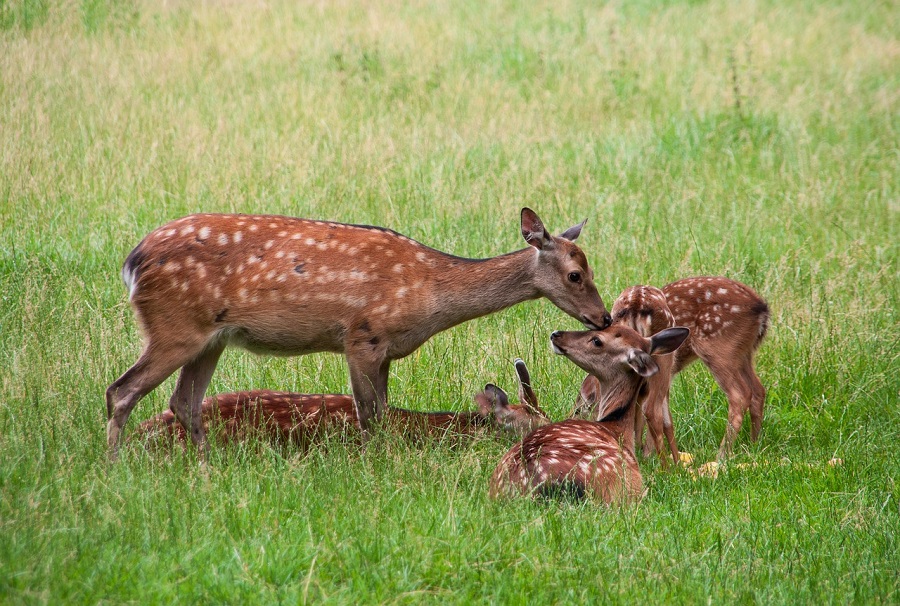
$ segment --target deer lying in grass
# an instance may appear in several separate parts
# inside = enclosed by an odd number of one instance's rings
[[[251,434],[278,443],[292,443],[305,447],[329,431],[342,432],[358,435],[360,427],[352,396],[343,394],[303,394],[265,390],[256,390],[221,394],[204,398],[201,409],[201,418],[204,430],[218,426],[221,432],[218,438],[224,442],[238,442]],[[414,441],[424,436],[439,438],[448,435],[472,435],[484,428],[502,429],[521,435],[550,422],[546,415],[537,405],[523,399],[521,405],[510,404],[505,391],[489,383],[483,391],[474,396],[478,410],[462,412],[418,412],[388,406],[385,412],[384,429],[398,433]],[[133,436],[148,445],[162,439],[186,443],[186,434],[171,409],[139,424]],[[529,376],[522,360],[517,360],[516,369],[520,379],[520,394]]]
[[[653,356],[672,352],[687,338],[689,331],[684,328],[669,328],[647,339],[628,327],[614,326],[603,331],[571,332],[553,332],[551,341],[554,351],[566,357],[598,380],[598,421],[571,419],[538,428],[509,450],[495,469],[490,482],[490,496],[573,494],[578,497],[589,496],[609,504],[638,500],[642,494],[642,479],[634,453],[634,419],[637,402],[646,378],[658,372],[659,368]]]
[[[545,297],[590,328],[606,327],[612,321],[595,287],[586,256],[575,243],[584,222],[552,237],[534,211],[524,207],[521,213],[521,232],[529,248],[489,259],[463,259],[432,249],[389,229],[278,216],[201,214],[184,217],[154,230],[128,255],[121,272],[146,343],[136,363],[107,388],[107,436],[111,457],[115,457],[122,429],[137,402],[177,370],[181,371],[169,406],[196,445],[206,448],[200,405],[219,359],[227,344],[260,353],[298,355],[319,351],[340,352],[346,356],[358,420],[365,433],[386,406],[390,362],[409,355],[436,333],[527,300]]]
[[[663,356],[658,360],[661,371],[648,380],[648,392],[642,406],[644,414],[637,417],[635,430],[638,447],[642,439],[644,417],[651,435],[644,454],[655,449],[665,466],[662,438],[665,434],[674,463],[678,465],[679,457],[668,401],[671,383],[674,376],[698,358],[702,360],[727,396],[729,403],[729,422],[718,453],[720,461],[727,457],[748,409],[751,417],[751,440],[757,440],[762,424],[765,390],[755,371],[754,362],[755,354],[767,331],[769,312],[766,302],[748,286],[724,277],[696,277],[669,283],[662,290],[647,286],[637,286],[626,289],[614,303],[612,312],[614,323],[632,328],[646,337],[677,324],[691,329],[690,338],[671,356]],[[596,380],[589,375],[583,382],[577,406],[580,415],[594,416]]]

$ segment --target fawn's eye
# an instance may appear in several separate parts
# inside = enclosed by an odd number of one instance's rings
[[[602,347],[602,341],[597,337],[592,337],[591,342],[594,346],[599,348]]]
[[[577,272],[572,272],[568,274],[568,280],[573,283],[577,283],[581,282],[581,274]]]

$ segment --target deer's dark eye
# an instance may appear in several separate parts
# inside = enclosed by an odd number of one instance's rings
[[[599,348],[602,347],[602,341],[597,337],[592,337],[591,342],[594,346]]]
[[[573,283],[577,283],[581,282],[581,274],[577,272],[573,272],[568,274],[568,280]]]

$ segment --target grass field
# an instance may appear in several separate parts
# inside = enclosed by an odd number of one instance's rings
[[[5,603],[372,603],[837,603],[900,602],[900,373],[898,335],[900,224],[900,16],[893,2],[421,2],[185,2],[2,0],[0,21],[0,602]],[[141,342],[118,272],[128,251],[155,226],[192,211],[277,213],[388,226],[431,246],[463,256],[482,257],[523,248],[517,218],[522,205],[534,207],[553,231],[589,218],[581,240],[607,305],[627,286],[707,273],[726,275],[752,285],[771,303],[771,329],[757,362],[769,395],[761,440],[751,445],[747,426],[737,441],[733,464],[714,481],[642,462],[649,495],[636,507],[610,510],[573,502],[489,501],[486,481],[511,439],[485,439],[455,450],[439,442],[418,449],[383,436],[364,452],[338,443],[306,454],[256,443],[214,450],[204,470],[193,451],[166,456],[126,447],[116,465],[106,461],[104,389],[135,361]],[[514,387],[513,358],[525,358],[549,413],[560,420],[572,405],[582,373],[548,349],[548,333],[578,325],[546,301],[537,301],[443,332],[391,370],[391,402],[419,410],[472,408],[471,395],[487,381]],[[261,358],[229,349],[212,381],[211,393],[253,388],[347,392],[348,381],[341,357]],[[679,445],[702,461],[714,458],[726,421],[726,400],[707,372],[696,365],[675,380],[672,405]],[[167,407],[172,379],[140,402],[127,428]]]

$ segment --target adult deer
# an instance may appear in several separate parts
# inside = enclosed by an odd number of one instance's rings
[[[220,439],[227,442],[239,441],[251,433],[275,442],[308,445],[330,429],[356,434],[360,428],[352,395],[341,394],[304,394],[265,390],[256,390],[213,395],[204,399],[201,408],[201,418],[204,431],[217,426],[221,430]],[[483,428],[488,427],[523,435],[550,421],[540,408],[525,397],[520,404],[510,404],[506,392],[490,383],[485,389],[474,396],[478,410],[458,412],[419,412],[388,406],[383,413],[386,429],[416,440],[424,435],[439,438],[448,435],[473,435]],[[186,443],[186,432],[170,409],[139,424],[131,437],[149,444],[161,438]],[[517,359],[516,368],[520,382],[520,392],[530,393],[529,377],[523,361]]]
[[[571,419],[538,428],[509,450],[495,469],[490,482],[490,497],[523,495],[571,493],[578,497],[589,496],[608,503],[638,500],[642,494],[642,479],[634,453],[634,417],[638,399],[646,378],[660,371],[654,356],[674,351],[688,337],[688,330],[680,327],[667,329],[647,339],[628,327],[614,326],[602,331],[572,332],[555,332],[550,336],[554,352],[565,356],[598,380],[598,421]]]
[[[754,357],[767,331],[769,316],[768,304],[748,286],[725,277],[694,277],[673,282],[660,289],[640,285],[625,290],[614,303],[612,312],[614,323],[634,328],[644,336],[649,336],[665,328],[676,324],[690,328],[691,336],[672,356],[665,356],[658,361],[662,371],[648,380],[648,393],[642,407],[644,414],[636,418],[636,435],[639,446],[642,438],[644,416],[648,426],[652,445],[664,463],[662,435],[665,435],[673,459],[678,465],[679,456],[668,402],[671,383],[674,376],[698,358],[702,360],[727,396],[729,403],[729,420],[718,454],[720,461],[726,458],[741,427],[745,413],[749,410],[751,418],[751,439],[756,442],[762,425],[765,390],[755,371]],[[588,376],[582,385],[578,403],[587,408],[591,407],[596,380]]]
[[[606,327],[611,321],[598,293],[585,254],[574,244],[584,222],[552,237],[534,211],[524,207],[521,213],[521,232],[529,248],[489,259],[463,259],[435,250],[388,229],[278,216],[198,214],[178,219],[151,232],[126,258],[121,272],[146,343],[137,362],[107,389],[107,439],[114,458],[122,429],[137,402],[178,369],[182,369],[169,405],[196,445],[206,447],[201,419],[201,402],[221,354],[229,343],[259,353],[298,355],[321,351],[345,353],[359,423],[366,432],[387,404],[389,364],[412,353],[431,336],[467,320],[490,314],[526,300],[544,297],[589,327]]]

